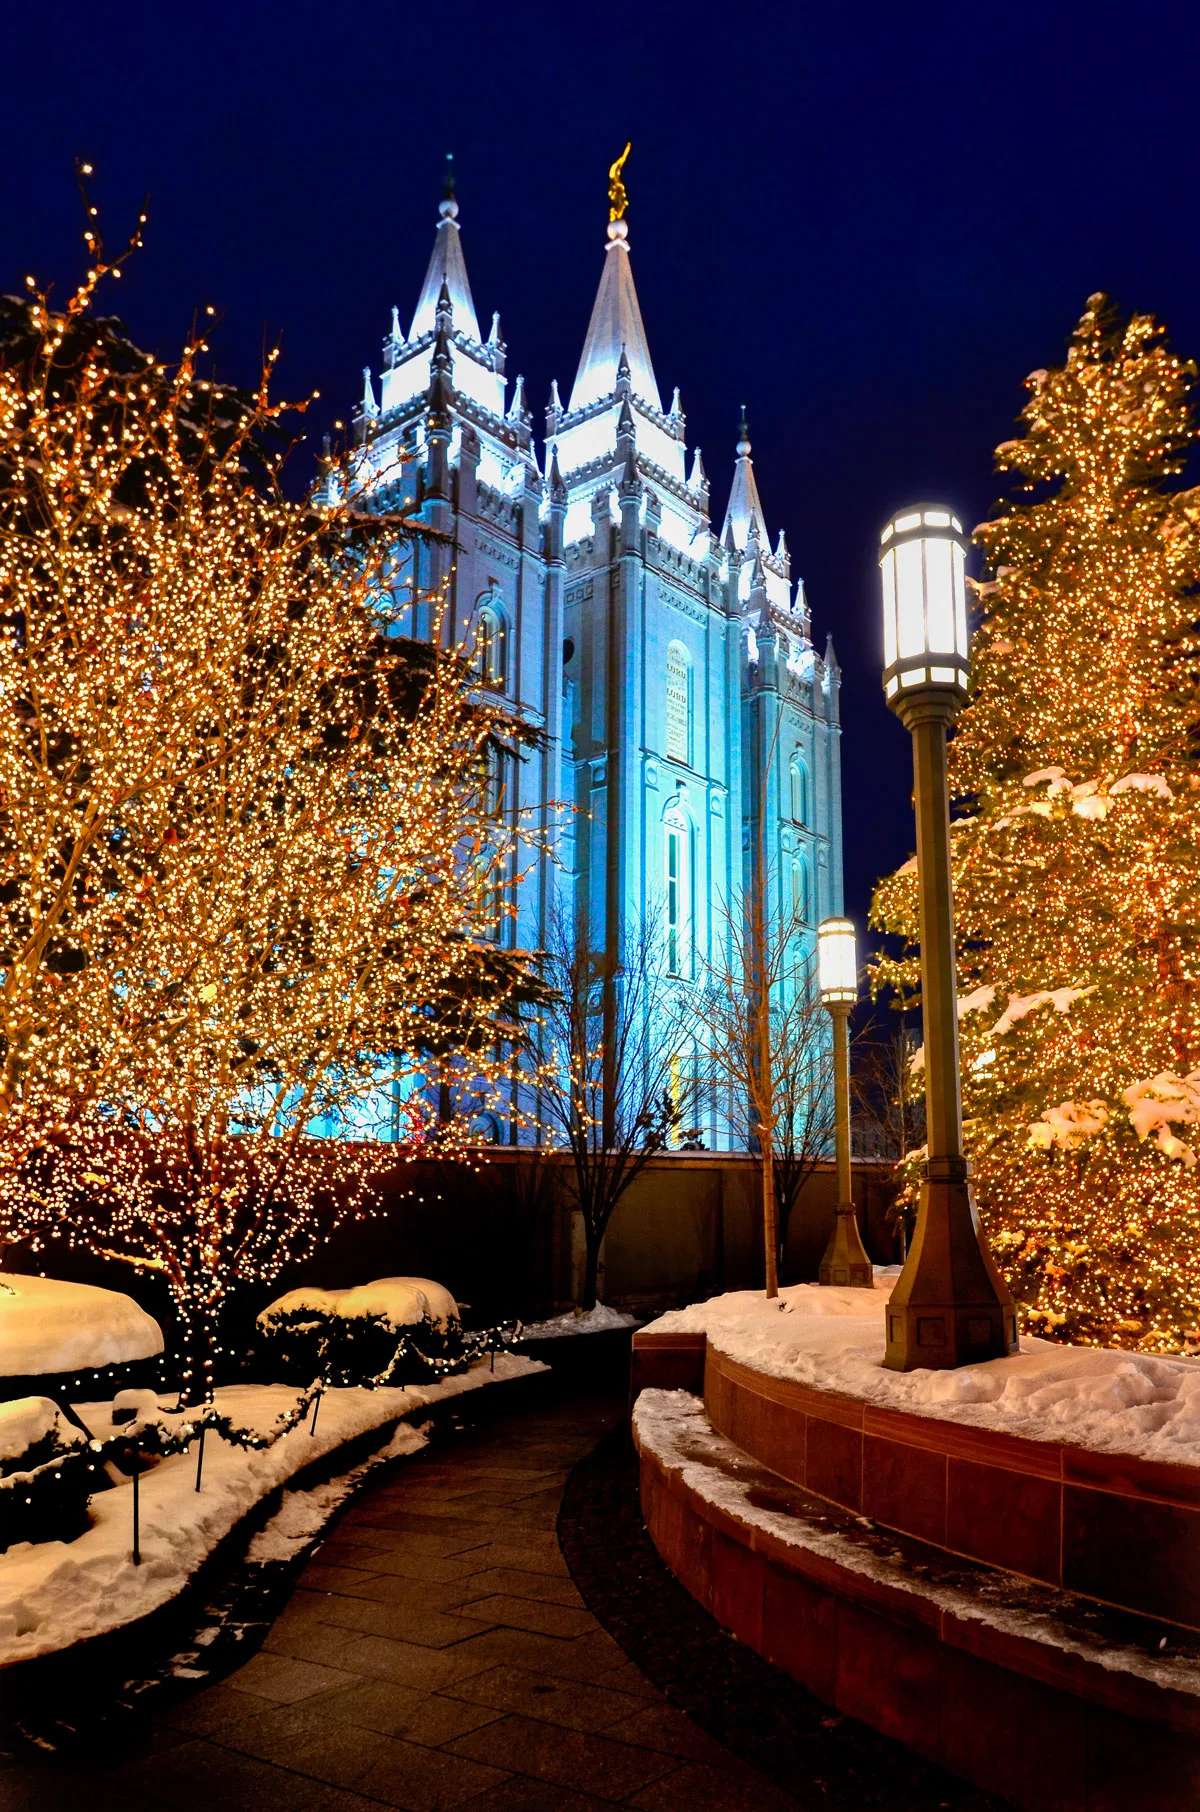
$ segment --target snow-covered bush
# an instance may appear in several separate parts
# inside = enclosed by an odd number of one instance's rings
[[[59,1408],[48,1398],[31,1396],[0,1404],[0,1551],[19,1541],[70,1540],[87,1526],[87,1500],[96,1482],[97,1459],[82,1432],[65,1422]]]
[[[457,1302],[445,1288],[424,1278],[393,1277],[345,1290],[295,1289],[273,1302],[258,1317],[260,1369],[268,1379],[305,1385],[320,1377],[334,1385],[427,1383],[434,1374],[469,1364]]]

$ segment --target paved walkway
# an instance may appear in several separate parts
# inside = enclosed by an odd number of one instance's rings
[[[141,1812],[160,1806],[184,1812],[364,1812],[380,1805],[425,1812],[465,1806],[472,1812],[577,1812],[619,1804],[660,1812],[782,1812],[796,1803],[671,1708],[585,1608],[560,1552],[554,1528],[567,1473],[615,1420],[613,1401],[555,1402],[492,1421],[395,1468],[387,1482],[364,1492],[314,1557],[259,1653],[237,1672],[162,1715],[133,1754],[98,1756],[82,1800],[79,1774],[27,1767],[0,1777],[4,1806],[26,1812]]]

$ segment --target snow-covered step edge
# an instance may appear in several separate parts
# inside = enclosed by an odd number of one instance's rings
[[[709,1564],[706,1591],[695,1589],[707,1568],[693,1552],[681,1566],[657,1537],[655,1509],[646,1497],[651,1467],[715,1531],[773,1564],[886,1616],[921,1627],[944,1643],[988,1655],[1011,1669],[1104,1704],[1200,1733],[1200,1647],[1182,1643],[1180,1653],[1125,1645],[1066,1622],[1054,1609],[1078,1613],[1085,1624],[1094,1609],[1085,1599],[996,1570],[970,1567],[969,1589],[910,1566],[903,1557],[904,1540],[832,1505],[810,1518],[781,1511],[753,1498],[805,1497],[713,1429],[701,1400],[687,1391],[643,1389],[633,1411],[633,1435],[642,1463],[643,1500],[652,1536],[685,1585],[720,1618]],[[937,1571],[953,1576],[953,1563]]]
[[[505,1353],[495,1355],[494,1370],[486,1358],[431,1385],[379,1390],[332,1389],[322,1397],[315,1434],[305,1422],[268,1448],[256,1452],[207,1440],[201,1491],[195,1491],[196,1452],[165,1460],[140,1479],[140,1566],[132,1560],[132,1485],[101,1493],[92,1500],[92,1527],[71,1543],[19,1544],[0,1556],[0,1669],[33,1660],[121,1629],[154,1613],[184,1590],[206,1561],[271,1494],[305,1469],[376,1430],[380,1432],[466,1392],[536,1374],[547,1369],[535,1360]],[[297,1394],[285,1386],[240,1386],[217,1392],[218,1406],[231,1410],[240,1424],[268,1430]]]

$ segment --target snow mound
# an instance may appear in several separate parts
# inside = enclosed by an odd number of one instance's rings
[[[325,1290],[315,1287],[302,1287],[292,1290],[270,1304],[258,1317],[258,1327],[265,1329],[275,1317],[304,1310],[340,1319],[381,1318],[397,1331],[431,1320],[440,1330],[460,1319],[458,1305],[449,1291],[430,1279],[410,1277],[390,1277],[363,1285],[342,1289]]]
[[[85,1438],[79,1430],[64,1422],[59,1409],[51,1400],[40,1396],[30,1396],[0,1404],[0,1470],[6,1461],[17,1461],[33,1446],[53,1433],[59,1448],[77,1444]]]
[[[874,1292],[807,1285],[785,1287],[773,1302],[758,1292],[735,1292],[665,1314],[646,1328],[644,1333],[705,1332],[713,1347],[753,1369],[893,1409],[981,1426],[1032,1439],[1200,1467],[1200,1361],[1182,1357],[1162,1357],[1106,1348],[1074,1347],[1025,1336],[1017,1354],[949,1371],[923,1369],[901,1374],[884,1369],[884,1309],[897,1272],[876,1275]]]
[[[773,1346],[772,1333],[779,1318],[787,1316],[854,1318],[882,1317],[884,1306],[899,1273],[899,1267],[874,1267],[874,1289],[804,1284],[782,1287],[777,1298],[768,1300],[760,1290],[733,1292],[666,1313],[643,1329],[644,1333],[707,1332],[715,1345],[723,1345],[716,1335],[720,1329],[735,1335],[741,1329],[753,1338],[753,1332],[765,1328],[768,1347]]]
[[[94,1286],[34,1276],[0,1272],[0,1377],[63,1373],[84,1368],[96,1368],[153,1357],[163,1351],[163,1337],[157,1322],[126,1294]]]
[[[536,1340],[599,1332],[614,1329],[627,1329],[637,1325],[637,1318],[631,1314],[615,1310],[598,1302],[590,1311],[570,1311],[557,1317],[522,1326],[521,1340]]]

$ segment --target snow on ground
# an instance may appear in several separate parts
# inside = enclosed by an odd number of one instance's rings
[[[1081,1602],[1068,1593],[1040,1586],[998,1570],[976,1576],[969,1588],[938,1577],[929,1566],[910,1567],[884,1530],[874,1533],[883,1539],[867,1539],[872,1527],[865,1519],[856,1519],[864,1532],[863,1540],[850,1540],[825,1517],[813,1521],[757,1501],[763,1470],[711,1426],[702,1404],[691,1393],[650,1389],[639,1394],[632,1417],[640,1451],[652,1453],[702,1499],[783,1541],[857,1573],[932,1602],[952,1615],[1079,1655],[1116,1673],[1132,1672],[1162,1687],[1200,1696],[1200,1674],[1193,1653],[1177,1656],[1168,1654],[1166,1637],[1155,1651],[1119,1646],[1065,1620],[1072,1606]]]
[[[430,1320],[440,1328],[459,1319],[458,1305],[448,1290],[429,1279],[409,1277],[391,1277],[349,1288],[327,1290],[314,1287],[300,1287],[275,1300],[258,1316],[258,1325],[265,1329],[276,1316],[298,1310],[308,1310],[344,1319],[380,1317],[398,1330]]]
[[[320,1532],[336,1509],[352,1494],[367,1475],[386,1462],[418,1451],[428,1444],[427,1424],[420,1427],[401,1422],[386,1444],[359,1465],[336,1478],[311,1488],[285,1491],[279,1509],[253,1538],[246,1552],[247,1562],[258,1564],[290,1560]]]
[[[598,1302],[591,1310],[585,1312],[574,1310],[550,1319],[522,1326],[521,1340],[535,1340],[598,1332],[621,1328],[628,1329],[638,1325],[636,1316],[616,1310]]]
[[[196,1450],[169,1458],[143,1473],[140,1482],[141,1566],[132,1563],[132,1484],[95,1494],[91,1504],[92,1526],[72,1542],[21,1543],[0,1554],[0,1666],[50,1652],[140,1618],[174,1596],[207,1556],[255,1504],[305,1466],[349,1440],[453,1396],[543,1370],[539,1362],[505,1352],[495,1356],[494,1372],[486,1359],[429,1385],[370,1391],[358,1388],[331,1389],[320,1400],[315,1434],[310,1434],[310,1417],[267,1449],[252,1452],[207,1435],[201,1491],[195,1491]],[[238,1425],[267,1433],[296,1403],[296,1392],[286,1386],[241,1385],[218,1390],[215,1405]],[[80,1414],[96,1439],[112,1433],[111,1405],[79,1405]],[[180,1419],[164,1412],[161,1419],[168,1428]]]
[[[40,1277],[0,1272],[0,1376],[12,1377],[100,1367],[152,1357],[163,1351],[163,1338],[157,1322],[124,1293],[93,1286]]]
[[[874,1292],[806,1284],[783,1288],[774,1302],[753,1291],[731,1293],[663,1315],[644,1330],[647,1334],[704,1330],[715,1349],[767,1374],[841,1392],[884,1407],[995,1429],[1022,1437],[1200,1467],[1200,1360],[1058,1344],[1023,1335],[1018,1354],[952,1370],[888,1371],[882,1365],[885,1342],[884,1310],[898,1271],[876,1272]]]

